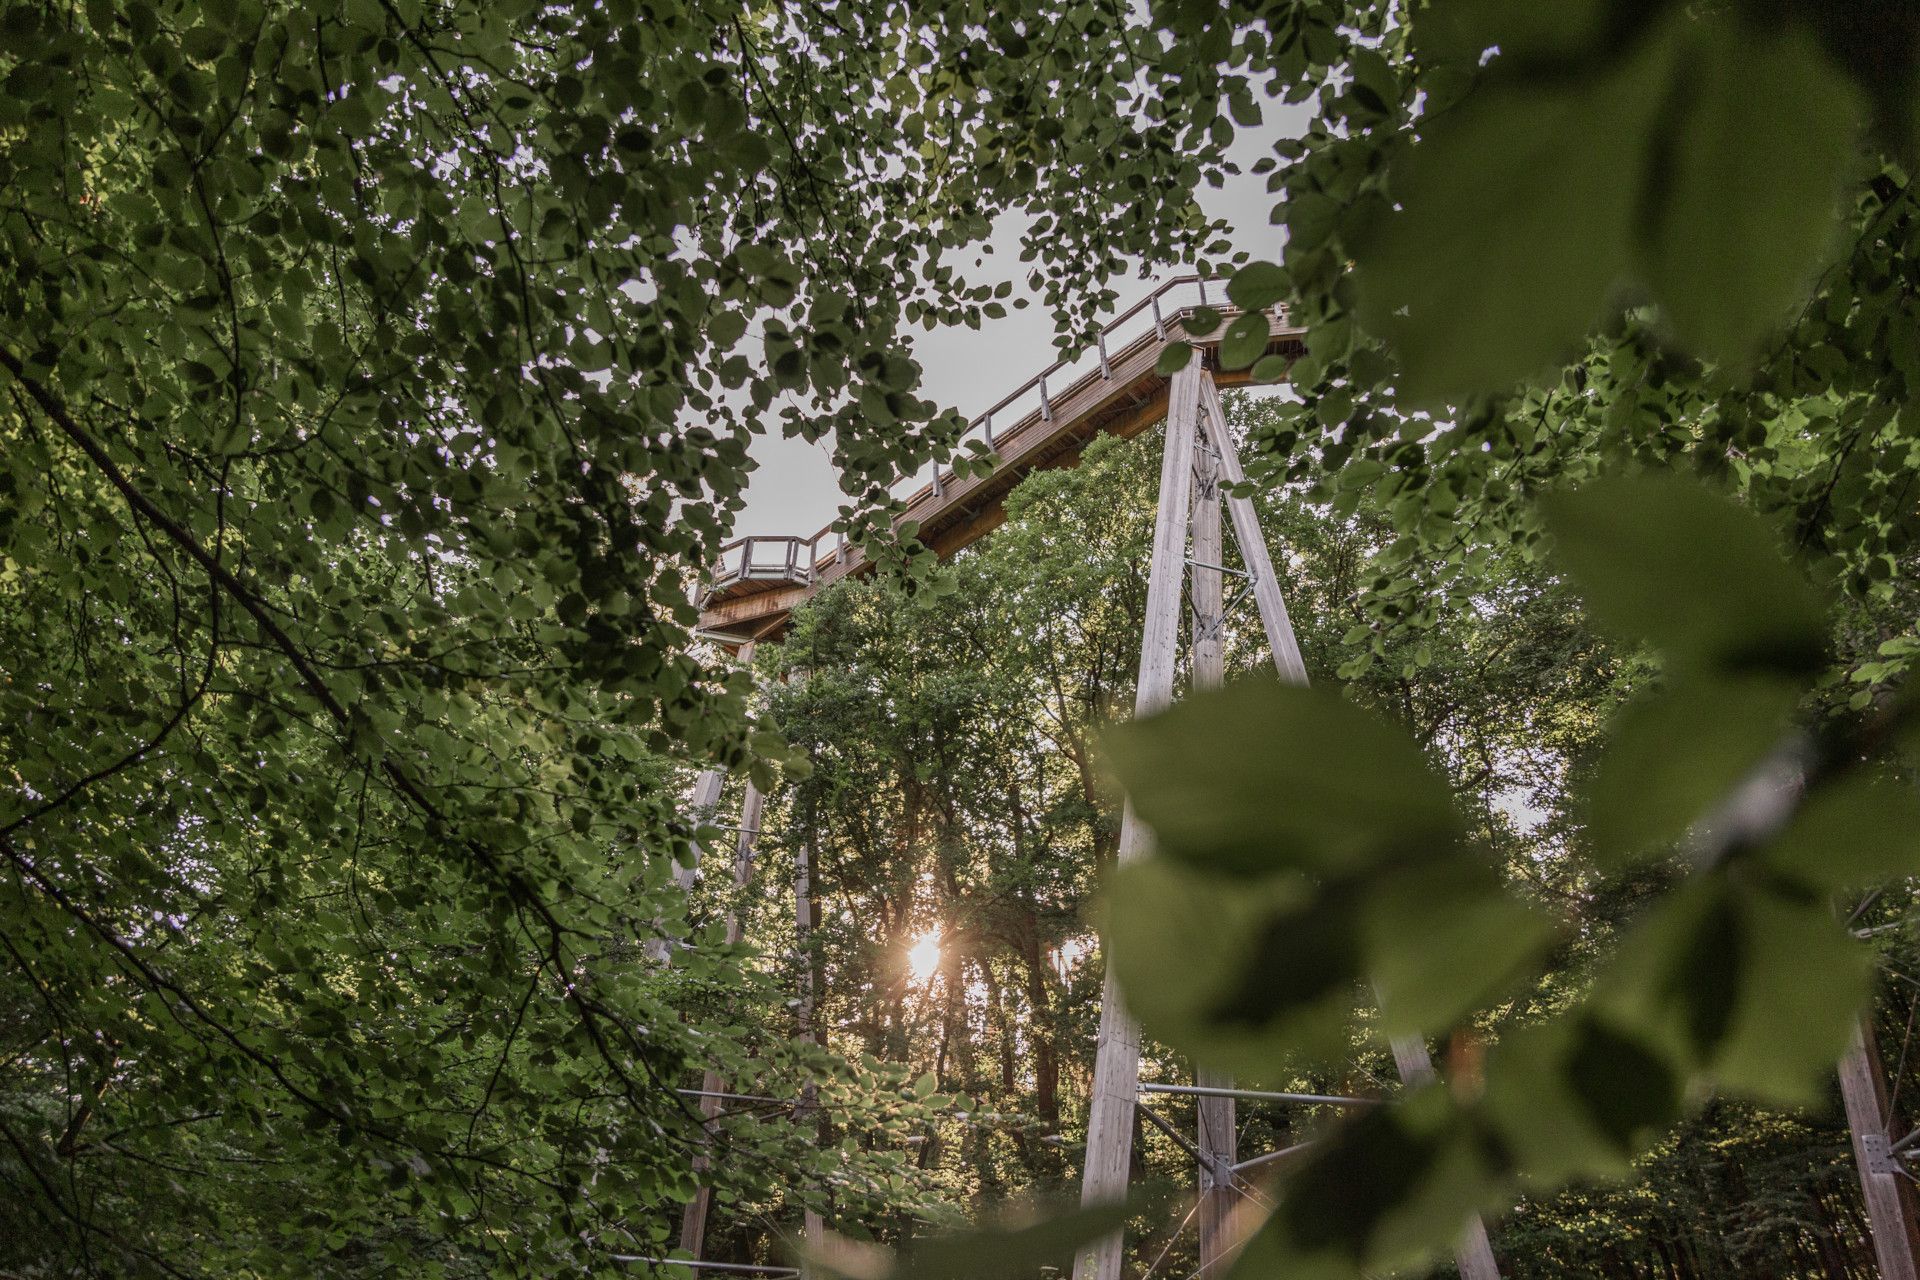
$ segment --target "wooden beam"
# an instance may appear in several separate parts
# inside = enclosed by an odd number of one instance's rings
[[[1175,376],[1170,396],[1135,705],[1135,716],[1149,715],[1170,705],[1173,695],[1192,478],[1191,472],[1203,374],[1196,359]],[[1105,970],[1081,1201],[1088,1206],[1117,1202],[1125,1197],[1131,1153],[1139,1068],[1139,1028],[1123,1005],[1110,959]],[[1124,1249],[1124,1233],[1117,1232],[1080,1251],[1074,1263],[1073,1280],[1119,1280]],[[1118,857],[1122,864],[1146,855],[1150,838],[1129,802],[1124,809]]]
[[[726,776],[726,770],[711,768],[701,772],[697,779],[689,809],[696,823],[703,824],[709,822],[717,806]],[[692,851],[692,863],[683,866],[676,858],[673,864],[673,880],[682,897],[690,893],[697,877],[700,851],[696,843]],[[672,949],[666,937],[655,937],[646,944],[646,954],[657,963],[669,963]]]
[[[1856,1165],[1870,1225],[1874,1251],[1883,1280],[1916,1280],[1916,1252],[1920,1250],[1920,1232],[1916,1231],[1916,1205],[1913,1185],[1899,1170],[1899,1157],[1891,1151],[1892,1117],[1875,1035],[1865,1016],[1857,1021],[1849,1049],[1839,1063],[1838,1073]]]
[[[1190,564],[1190,658],[1192,687],[1196,690],[1219,688],[1225,681],[1222,623],[1224,604],[1221,511],[1217,455],[1206,441],[1197,441],[1194,453]],[[1221,1093],[1197,1096],[1197,1155],[1199,1199],[1196,1212],[1201,1280],[1217,1280],[1225,1275],[1232,1248],[1230,1222],[1238,1199],[1230,1171],[1238,1159],[1234,1097]],[[1233,1086],[1230,1075],[1204,1068],[1195,1075],[1199,1087],[1226,1090]]]
[[[1240,494],[1227,498],[1243,562],[1252,578],[1252,587],[1277,671],[1282,680],[1305,687],[1309,679],[1252,499]],[[1244,482],[1244,473],[1216,391],[1210,383],[1203,388],[1205,440],[1218,452],[1222,478],[1232,486]],[[1500,1274],[1482,1220],[1476,1215],[1467,1221],[1455,1251],[1461,1280],[1499,1280]],[[1414,1038],[1395,1038],[1391,1046],[1401,1081],[1410,1087],[1425,1083],[1435,1075],[1426,1043]]]
[[[797,1039],[819,1045],[820,1038],[814,1024],[816,994],[810,940],[814,925],[811,869],[813,846],[811,835],[796,846],[794,884],[796,945],[798,964]],[[811,1207],[803,1211],[803,1237],[808,1258],[816,1255],[825,1243],[824,1218]],[[803,1124],[813,1119],[817,1108],[817,1087],[811,1081],[803,1087],[801,1100],[794,1113],[796,1121]],[[803,1273],[810,1274],[810,1268],[803,1268]]]

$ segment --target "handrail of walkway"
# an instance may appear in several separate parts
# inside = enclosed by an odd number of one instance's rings
[[[1094,357],[1082,374],[1110,374],[1109,349],[1121,328],[1143,314],[1151,314],[1155,337],[1165,339],[1169,325],[1190,314],[1187,305],[1168,313],[1160,303],[1176,290],[1197,287],[1197,307],[1209,306],[1207,292],[1209,278],[1189,272],[1169,279],[1097,330],[1092,346],[1061,358],[1028,379],[971,420],[956,442],[956,453],[970,438],[981,437],[989,450],[995,448],[994,418],[1029,396],[1036,396],[1040,422],[1052,421],[1052,403],[1047,380]],[[733,539],[722,546],[712,569],[711,586],[717,588],[756,578],[794,582],[811,582],[823,562],[832,562],[846,551],[844,537],[822,555],[821,543],[835,533],[835,522],[830,522],[811,536],[755,535]],[[936,495],[955,477],[952,470],[935,464],[930,485]],[[755,550],[776,548],[775,559],[755,561]],[[1034,412],[1031,408],[1013,425],[1015,430]],[[929,486],[921,484],[907,497],[908,501]]]

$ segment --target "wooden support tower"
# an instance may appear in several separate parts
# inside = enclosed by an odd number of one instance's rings
[[[1070,461],[1097,434],[1131,436],[1164,416],[1167,423],[1135,712],[1142,716],[1166,708],[1174,697],[1183,585],[1191,571],[1194,618],[1190,658],[1197,687],[1221,683],[1223,588],[1221,512],[1224,489],[1245,481],[1221,408],[1217,383],[1245,381],[1245,372],[1217,376],[1204,368],[1205,353],[1217,347],[1222,325],[1207,333],[1187,331],[1194,308],[1164,311],[1161,300],[1199,282],[1201,305],[1207,304],[1204,283],[1185,277],[1165,284],[1097,335],[1098,368],[1055,392],[1047,383],[1066,369],[1058,363],[1003,398],[974,424],[1002,464],[985,479],[936,472],[931,482],[905,501],[922,539],[943,557],[990,532],[1002,519],[1001,500],[1027,473]],[[863,553],[827,528],[809,538],[749,538],[728,545],[702,604],[702,632],[750,653],[753,640],[779,640],[793,608],[836,579],[872,570]],[[1125,1196],[1137,1105],[1140,1030],[1122,1004],[1110,966],[1103,987],[1083,1191],[1085,1203],[1111,1202]],[[1198,1141],[1191,1150],[1200,1166],[1201,1275],[1209,1280],[1222,1276],[1232,1247],[1228,1218],[1239,1196],[1231,1081],[1202,1073]],[[1306,671],[1252,503],[1242,495],[1225,500],[1252,595],[1280,677],[1304,685]],[[1117,1235],[1087,1248],[1075,1262],[1074,1280],[1119,1280],[1125,1242]],[[1477,1219],[1470,1223],[1457,1255],[1464,1280],[1499,1280],[1484,1229]],[[811,931],[810,848],[797,851],[795,923],[802,950]],[[1404,1082],[1414,1085],[1433,1075],[1426,1047],[1418,1041],[1397,1041],[1392,1048]],[[759,817],[760,794],[750,787],[735,862],[736,882],[744,885]],[[681,1248],[700,1256],[710,1193],[703,1188],[683,1218]],[[1302,331],[1271,312],[1267,353],[1292,357],[1303,351]],[[1144,857],[1152,839],[1128,804],[1123,813],[1119,859]],[[1159,373],[1159,355],[1176,341],[1196,347],[1195,358],[1171,378]],[[802,976],[800,1035],[814,1038],[815,997],[810,970]],[[1037,389],[1039,407],[996,431],[994,417]],[[710,1123],[718,1113],[722,1084],[709,1072],[702,1103]],[[710,791],[715,802],[723,776],[710,771],[696,788],[696,808]],[[810,1211],[803,1229],[816,1244],[824,1224]],[[1148,315],[1152,328],[1122,342],[1124,330]],[[806,1091],[795,1118],[810,1114],[813,1094]],[[694,869],[676,867],[676,879],[690,885]],[[727,938],[738,941],[740,924],[730,916]]]
[[[1221,485],[1238,486],[1245,478],[1213,381],[1196,358],[1172,380],[1135,711],[1137,717],[1165,708],[1173,698],[1172,656],[1177,646],[1181,580],[1191,563],[1195,607],[1194,684],[1220,680],[1216,625],[1203,620],[1221,597],[1218,506],[1209,526],[1203,510],[1208,492],[1217,505]],[[1121,1003],[1110,963],[1104,985],[1082,1198],[1087,1205],[1115,1202],[1125,1196],[1139,1068],[1139,1030]],[[1249,583],[1279,677],[1305,686],[1307,673],[1252,501],[1236,491],[1225,499]],[[1204,1276],[1219,1276],[1229,1249],[1226,1208],[1234,1188],[1221,1186],[1213,1156],[1219,1144],[1231,1141],[1231,1113],[1201,1112],[1201,1255]],[[1462,1280],[1498,1280],[1499,1272],[1482,1223],[1477,1217],[1466,1223],[1456,1255]],[[1075,1262],[1074,1280],[1120,1280],[1125,1241],[1118,1232],[1081,1251]],[[1403,1083],[1415,1086],[1433,1078],[1433,1066],[1424,1042],[1402,1038],[1391,1046]],[[1145,855],[1151,839],[1128,805],[1124,813],[1119,858],[1123,862]],[[1194,542],[1191,558],[1183,552],[1192,513]]]

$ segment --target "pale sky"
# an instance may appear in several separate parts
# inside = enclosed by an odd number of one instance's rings
[[[972,417],[1055,360],[1051,315],[1036,298],[1025,310],[1010,310],[1002,320],[983,320],[980,330],[958,327],[915,333],[914,350],[926,373],[921,394]],[[757,437],[749,453],[761,466],[751,477],[734,535],[810,535],[833,519],[843,499],[833,473],[828,448],[772,434]],[[1269,223],[1274,198],[1265,189],[1266,178],[1245,172],[1280,139],[1304,132],[1313,108],[1268,100],[1262,128],[1238,130],[1230,153],[1243,172],[1221,189],[1202,188],[1200,202],[1205,212],[1224,219],[1233,230],[1233,245],[1257,258],[1277,259],[1281,232]],[[1024,292],[1025,270],[1018,261],[1018,224],[1005,226],[994,236],[995,253],[966,274],[974,284],[1013,280],[1017,295]],[[1116,281],[1122,310],[1148,294],[1157,280]]]

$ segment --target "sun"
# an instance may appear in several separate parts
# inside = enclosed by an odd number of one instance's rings
[[[922,982],[929,981],[938,970],[941,960],[941,930],[937,927],[915,938],[907,954],[910,974],[915,981]]]

